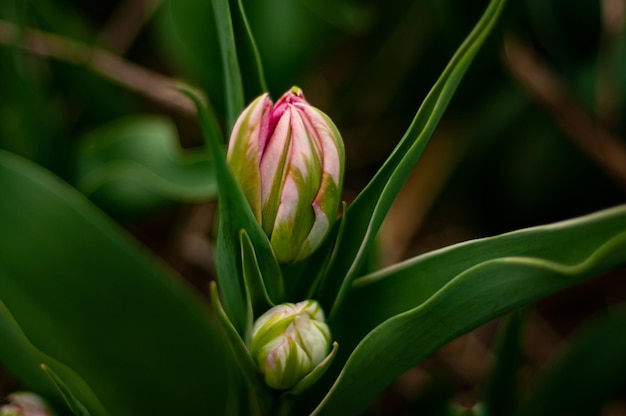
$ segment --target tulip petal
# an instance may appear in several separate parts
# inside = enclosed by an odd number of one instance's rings
[[[275,306],[258,318],[253,327],[250,345],[250,353],[254,358],[265,377],[266,384],[276,389],[283,390],[291,388],[313,370],[321,362],[326,358],[331,344],[330,330],[324,321],[324,314],[319,304],[312,299],[295,304],[287,303]]]
[[[262,179],[261,184],[262,206],[262,226],[267,235],[271,236],[275,221],[276,216],[280,205],[281,193],[284,187],[284,181],[288,159],[292,144],[291,117],[291,112],[288,108],[277,121],[274,129],[266,144],[265,151],[262,156],[260,170]]]
[[[344,161],[344,151],[342,139],[334,123],[322,112],[310,106],[305,106],[302,111],[306,114],[305,121],[311,125],[310,129],[316,132],[316,142],[321,147],[322,163],[322,178],[320,187],[312,203],[312,209],[315,215],[315,221],[293,261],[298,261],[310,255],[322,242],[334,222],[340,203]]]
[[[283,263],[301,260],[319,247],[335,221],[340,202],[344,164],[344,149],[340,134],[330,118],[307,102],[299,88],[293,87],[272,106],[267,94],[262,95],[247,108],[236,123],[229,152],[229,160],[239,182],[274,250],[277,260]]]
[[[229,144],[227,155],[227,160],[235,178],[240,185],[246,198],[250,203],[253,213],[259,222],[262,217],[261,180],[260,163],[267,139],[267,132],[269,128],[269,115],[272,104],[267,93],[260,96],[245,109],[235,123]]]
[[[277,212],[270,240],[275,251],[278,260],[284,262],[293,261],[310,231],[315,221],[315,215],[311,206],[320,186],[322,173],[319,147],[315,145],[314,136],[315,132],[308,129],[301,113],[294,108],[290,108],[291,118],[291,144],[288,154],[287,166],[288,171],[284,183],[280,197],[280,205]]]
[[[324,113],[316,108],[309,105],[298,105],[303,113],[305,122],[309,125],[308,129],[316,133],[316,142],[319,146],[322,157],[322,161],[323,171],[328,173],[336,184],[340,189],[343,177],[344,161],[344,150],[343,141],[337,128],[330,118]]]

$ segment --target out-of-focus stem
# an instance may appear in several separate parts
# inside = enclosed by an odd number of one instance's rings
[[[597,92],[597,115],[600,121],[606,125],[612,126],[619,118],[622,101],[619,93],[622,73],[626,69],[622,53],[625,40],[626,14],[626,0],[601,0],[603,29],[599,46]]]
[[[116,53],[123,56],[133,43],[144,26],[157,9],[163,0],[123,0],[113,12],[99,34],[99,38],[104,40],[109,48]]]
[[[505,41],[505,63],[509,71],[532,96],[545,108],[561,129],[615,181],[626,192],[626,149],[621,139],[612,133],[603,125],[580,106],[567,90],[547,64],[529,47],[519,40],[510,38]]]
[[[195,107],[189,98],[177,89],[182,83],[174,79],[152,71],[124,59],[119,56],[100,48],[92,47],[75,40],[35,29],[29,28],[20,29],[15,24],[5,21],[0,21],[0,45],[14,45],[28,52],[43,57],[56,59],[76,65],[84,66],[96,73],[110,80],[142,95],[157,103],[176,111],[193,116],[196,112]]]

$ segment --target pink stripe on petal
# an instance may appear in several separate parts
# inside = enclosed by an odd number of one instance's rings
[[[291,120],[292,134],[292,151],[289,163],[290,168],[294,168],[300,172],[303,177],[307,178],[307,184],[311,187],[317,187],[320,179],[312,177],[315,172],[308,172],[312,164],[321,165],[318,155],[312,151],[312,141],[311,132],[306,127],[301,114],[295,109],[292,110],[293,115]]]
[[[286,155],[290,151],[291,143],[291,129],[290,127],[291,111],[288,111],[281,117],[276,126],[271,137],[268,140],[265,146],[265,151],[262,155],[260,168],[262,181],[262,190],[261,190],[263,205],[265,204],[272,193],[272,189],[276,186],[280,186],[276,182],[282,180],[283,172],[286,165],[288,165],[288,161],[282,162]]]
[[[233,156],[232,152],[238,144],[243,141],[248,141],[253,142],[258,145],[260,142],[265,140],[263,136],[267,127],[269,120],[269,114],[272,104],[267,92],[253,101],[242,113],[238,118],[233,128],[229,142],[227,157],[229,158]],[[260,157],[261,151],[259,151],[259,159]]]

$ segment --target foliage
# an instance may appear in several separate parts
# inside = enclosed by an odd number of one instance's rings
[[[560,31],[548,23],[553,6],[530,2],[523,21],[513,20],[521,5],[491,0],[482,13],[454,2],[401,2],[396,11],[371,3],[272,0],[263,5],[225,0],[170,0],[161,5],[150,25],[162,59],[186,79],[203,87],[205,93],[135,66],[98,46],[108,37],[109,47],[123,54],[111,31],[101,33],[98,42],[78,6],[60,14],[72,2],[13,2],[1,6],[2,68],[7,83],[0,106],[0,355],[0,365],[26,387],[47,399],[60,414],[92,415],[191,414],[360,414],[399,377],[451,340],[510,312],[497,349],[499,360],[487,382],[482,404],[462,410],[441,396],[446,414],[590,414],[623,392],[624,307],[588,326],[526,395],[516,383],[524,359],[520,342],[525,318],[518,309],[623,265],[626,261],[626,208],[596,168],[589,177],[563,180],[559,170],[573,171],[581,157],[557,139],[545,116],[488,65],[501,41],[500,26],[525,23]],[[229,133],[246,101],[265,91],[282,91],[301,79],[315,87],[313,95],[323,101],[323,81],[307,70],[332,39],[366,36],[369,30],[385,39],[367,39],[380,51],[349,85],[341,85],[341,64],[333,61],[335,88],[348,104],[342,108],[336,99],[327,111],[340,127],[360,119],[372,120],[367,130],[376,131],[392,113],[410,126],[398,141],[392,139],[397,128],[386,129],[379,144],[368,136],[360,149],[353,133],[346,134],[347,178],[361,166],[363,179],[345,180],[353,194],[323,245],[310,257],[296,264],[280,264],[226,163],[223,131]],[[493,215],[483,232],[496,235],[448,245],[383,267],[375,263],[378,236],[382,239],[397,197],[410,188],[414,170],[442,118],[446,127],[458,123],[472,145],[456,143],[451,154],[466,154],[448,188],[453,203],[439,205],[441,215],[480,211],[478,223]],[[267,388],[248,351],[250,330],[255,319],[276,303],[319,300],[335,342],[328,357],[289,391]],[[199,291],[124,229],[185,204],[218,200],[217,234],[204,236],[215,241],[215,282]],[[572,69],[572,82],[583,97],[589,88],[589,70],[561,38],[537,31],[537,41]],[[540,203],[570,189],[574,181],[593,202],[559,204],[560,216]],[[127,91],[131,89],[174,110],[172,116],[154,115],[155,109]],[[483,182],[474,199],[454,196],[472,176]],[[502,233],[507,219],[517,218],[508,229],[576,216],[569,220]],[[409,76],[424,44],[425,69],[419,78]],[[468,22],[448,10],[466,7],[477,22],[471,31]],[[507,189],[497,201],[477,202],[497,186]],[[618,185],[621,177],[602,158],[592,155]],[[615,53],[607,70],[618,80],[621,55]],[[437,79],[437,73],[465,32],[469,32]],[[483,171],[495,163],[502,167],[488,182]],[[187,117],[191,139],[174,127]],[[43,52],[30,44],[33,35],[51,48]],[[294,36],[284,34],[270,15],[283,21]],[[387,157],[378,160],[364,150],[369,145]],[[376,19],[392,22],[379,34]],[[77,96],[81,107],[77,115],[69,110]],[[519,129],[500,143],[492,137]],[[126,71],[116,72],[103,63],[123,65]],[[436,18],[429,22],[420,17],[426,9]],[[607,116],[618,106],[608,98]],[[580,389],[584,380],[594,380],[592,388]],[[439,23],[445,36],[434,42]],[[520,52],[509,41],[507,53]],[[384,66],[390,77],[376,75]]]

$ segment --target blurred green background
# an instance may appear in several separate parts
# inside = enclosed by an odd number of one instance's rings
[[[203,149],[192,107],[173,91],[173,82],[182,81],[205,91],[219,120],[224,120],[223,80],[210,0],[52,0],[46,1],[4,0],[0,6],[0,146],[46,167],[80,190],[170,264],[204,293],[213,273],[211,236],[214,231],[215,190],[210,155]],[[626,201],[626,29],[626,2],[622,0],[510,0],[499,25],[471,67],[423,157],[399,197],[380,234],[378,264],[389,264],[448,244],[574,217],[619,204]],[[486,6],[487,1],[437,0],[261,0],[243,2],[260,52],[270,93],[275,99],[294,84],[302,87],[308,100],[331,116],[344,136],[347,159],[344,198],[353,199],[381,165],[405,131],[426,94]],[[451,343],[399,381],[373,407],[370,414],[411,414],[428,409],[429,398],[450,394],[458,404],[470,406],[478,400],[491,357],[490,351],[497,323],[492,323]],[[589,318],[626,299],[623,268],[590,283],[549,298],[530,310],[524,325],[525,379],[529,379],[567,343],[568,336]],[[253,57],[240,16],[232,11],[247,102],[261,92],[253,67]],[[1,377],[0,396],[19,386],[11,378]],[[626,402],[614,402],[606,415],[626,415]]]

